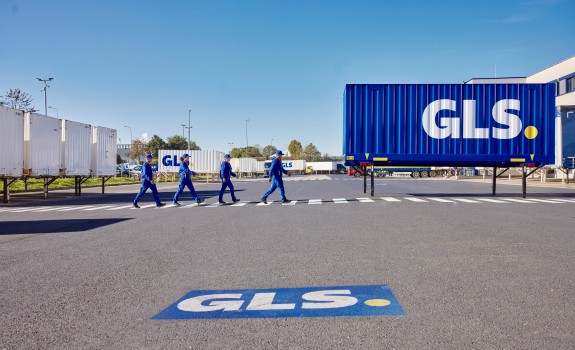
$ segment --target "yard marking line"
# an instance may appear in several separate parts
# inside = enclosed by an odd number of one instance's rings
[[[513,202],[522,203],[529,203],[534,204],[535,202],[530,201],[521,199],[509,198],[500,198],[500,199]]]
[[[486,198],[477,198],[478,200],[487,202],[496,203],[509,203],[501,200]]]
[[[148,205],[144,205],[140,207],[140,209],[144,209],[154,207],[157,205],[155,204],[150,204]],[[133,208],[136,209],[138,208]]]
[[[558,201],[567,202],[571,203],[575,203],[575,199],[553,199],[551,200]]]
[[[51,207],[35,210],[29,211],[32,212],[44,212],[49,211],[69,208],[69,206],[63,206],[61,207]]]
[[[441,198],[435,198],[429,197],[431,198],[427,198],[427,199],[439,202],[450,203],[454,203],[454,201]]]
[[[235,207],[241,207],[246,205],[251,202],[238,202],[230,206]]]
[[[337,198],[332,200],[336,204],[345,204],[350,203],[346,200],[348,199],[342,198]]]
[[[272,204],[274,202],[272,201],[268,201],[267,204],[262,202],[258,203],[257,206],[268,206]]]
[[[417,202],[429,202],[427,201],[419,198],[411,197],[405,197],[405,199],[410,201]]]
[[[215,203],[207,205],[207,207],[213,208],[214,207],[224,206],[222,204],[218,203]]]
[[[83,211],[91,211],[113,207],[113,205],[104,205],[106,206],[101,206],[93,208],[83,209]]]
[[[35,210],[49,208],[47,207],[36,207],[32,208],[26,207],[22,207],[9,211],[12,213],[21,213],[32,210]]]
[[[308,204],[313,205],[322,204],[322,200],[320,199],[310,199],[308,203]]]
[[[76,210],[90,208],[95,206],[93,205],[90,205],[86,206],[77,206],[64,209],[55,210],[58,211],[71,211]]]
[[[529,198],[529,200],[537,202],[547,203],[562,204],[565,202],[554,201],[552,200],[547,200],[539,199]]]
[[[129,204],[131,205],[127,205],[116,207],[114,207],[106,209],[104,210],[113,210],[126,209],[134,206],[132,205],[134,204]]]
[[[479,201],[473,200],[462,198],[453,198],[453,200],[467,203],[480,203]]]
[[[191,203],[193,204],[190,204],[180,207],[183,208],[195,207],[199,206],[198,203]]]
[[[285,206],[293,205],[297,205],[295,204],[299,201],[295,200],[293,200],[289,203],[282,203],[282,205],[287,205]]]
[[[400,202],[401,200],[391,197],[381,197],[382,200],[389,202]]]
[[[372,203],[375,201],[369,198],[357,198],[358,201],[364,203]]]

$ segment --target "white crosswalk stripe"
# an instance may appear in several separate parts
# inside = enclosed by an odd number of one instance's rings
[[[448,203],[454,203],[454,201],[446,199],[441,198],[437,198],[432,197],[428,198],[427,199],[439,202]]]
[[[456,201],[458,201],[468,203],[479,203],[479,201],[475,200],[468,199],[462,198],[452,198]]]
[[[502,200],[493,199],[489,198],[477,198],[478,200],[492,203],[509,203]]]
[[[429,202],[427,201],[419,198],[411,197],[405,197],[405,199],[410,201],[417,202]]]
[[[389,202],[400,202],[401,200],[391,197],[381,197],[382,200]]]
[[[262,202],[258,203],[257,206],[268,206],[272,204],[274,202],[272,201],[267,201],[267,204]]]
[[[282,203],[282,205],[288,206],[292,206],[297,204],[298,201],[296,200],[292,200],[291,202],[287,203]]]
[[[527,203],[534,204],[535,202],[530,201],[521,199],[511,198],[499,198],[506,201],[507,201],[519,203]]]
[[[308,204],[313,205],[315,205],[322,204],[322,200],[320,199],[310,199],[308,203]]]
[[[125,205],[116,207],[112,207],[104,210],[114,211],[116,210],[125,209],[133,207],[133,204],[129,204],[131,205]]]
[[[564,202],[571,203],[575,203],[575,199],[553,199],[551,200]]]
[[[232,205],[230,206],[235,207],[241,207],[246,205],[250,202],[238,202]]]
[[[364,203],[372,203],[375,201],[369,198],[357,198],[358,201]]]
[[[33,212],[40,212],[55,211],[61,209],[71,208],[68,206],[62,206],[60,207],[50,207],[36,210],[30,211]]]
[[[85,211],[93,211],[103,209],[109,208],[114,206],[112,205],[106,205],[104,206],[100,206],[92,208],[84,209],[81,210]]]
[[[198,203],[192,203],[187,205],[182,206],[182,208],[188,208],[200,206],[199,205]]]
[[[87,206],[82,206],[70,207],[70,208],[55,210],[58,211],[71,211],[83,209],[94,207],[96,206],[92,205],[89,205]]]
[[[557,201],[553,200],[548,200],[540,199],[530,198],[529,200],[537,202],[546,203],[559,204],[563,204],[564,202]]]
[[[337,198],[332,200],[336,204],[348,204],[349,202],[344,198]]]

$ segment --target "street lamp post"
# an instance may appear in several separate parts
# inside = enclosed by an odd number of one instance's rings
[[[185,138],[185,136],[184,132],[186,127],[185,124],[181,124],[182,128],[182,138],[186,139]]]
[[[245,120],[246,124],[246,153],[248,148],[249,147],[248,138],[248,123],[250,120],[251,119],[247,119]]]
[[[50,106],[47,108],[54,109],[57,111],[57,118],[59,118],[59,113],[58,108]]]
[[[191,146],[190,132],[191,128],[191,109],[189,110],[189,114],[188,131],[188,150],[190,150]]]
[[[129,128],[130,132],[130,140],[131,140],[130,145],[130,149],[131,157],[129,158],[134,159],[133,148],[133,143],[132,130],[130,126],[125,126],[123,127]]]
[[[49,77],[51,78],[45,79],[37,78],[37,80],[43,82],[44,84],[44,86],[42,90],[44,91],[45,103],[45,115],[47,115],[47,87],[51,87],[46,83],[53,80],[53,78]]]
[[[228,142],[229,148],[229,152],[231,152],[232,147],[234,143],[232,142]]]

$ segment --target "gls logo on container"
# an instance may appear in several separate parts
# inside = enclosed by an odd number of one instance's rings
[[[448,137],[457,138],[461,138],[461,123],[463,127],[463,138],[468,139],[488,139],[490,136],[490,132],[489,128],[480,128],[476,127],[476,100],[463,100],[463,122],[457,117],[441,117],[438,126],[436,122],[436,115],[443,110],[447,110],[456,111],[456,101],[448,99],[440,99],[429,104],[425,109],[422,116],[423,127],[426,133],[431,137],[437,139],[443,139]],[[504,99],[496,102],[492,109],[492,116],[495,121],[503,126],[507,126],[506,128],[492,127],[491,131],[491,137],[498,139],[511,139],[517,137],[521,132],[523,125],[521,120],[517,114],[508,112],[507,110],[520,112],[520,100],[514,99]],[[534,126],[530,126],[525,129],[525,135],[528,139],[532,139],[536,137],[538,132]]]
[[[292,317],[354,316],[367,316],[404,315],[403,310],[389,289],[386,285],[372,286],[321,287],[254,290],[202,291],[192,291],[153,318],[154,319],[201,319],[224,318],[259,318]]]

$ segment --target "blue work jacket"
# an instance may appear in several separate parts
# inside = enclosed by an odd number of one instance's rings
[[[180,176],[180,180],[187,178],[188,178],[192,175],[195,175],[196,173],[190,170],[189,169],[189,163],[185,161],[182,161],[180,164],[179,174]]]
[[[226,161],[223,161],[221,166],[220,173],[220,179],[225,180],[229,180],[231,176],[235,177],[237,175],[236,174],[232,172],[232,168],[230,164]]]
[[[269,171],[269,177],[275,177],[281,179],[283,174],[287,174],[287,171],[283,168],[282,163],[282,161],[278,158],[274,158],[271,163]]]
[[[154,180],[154,178],[151,164],[148,164],[147,162],[142,165],[141,176],[142,183],[147,181],[150,182]]]

